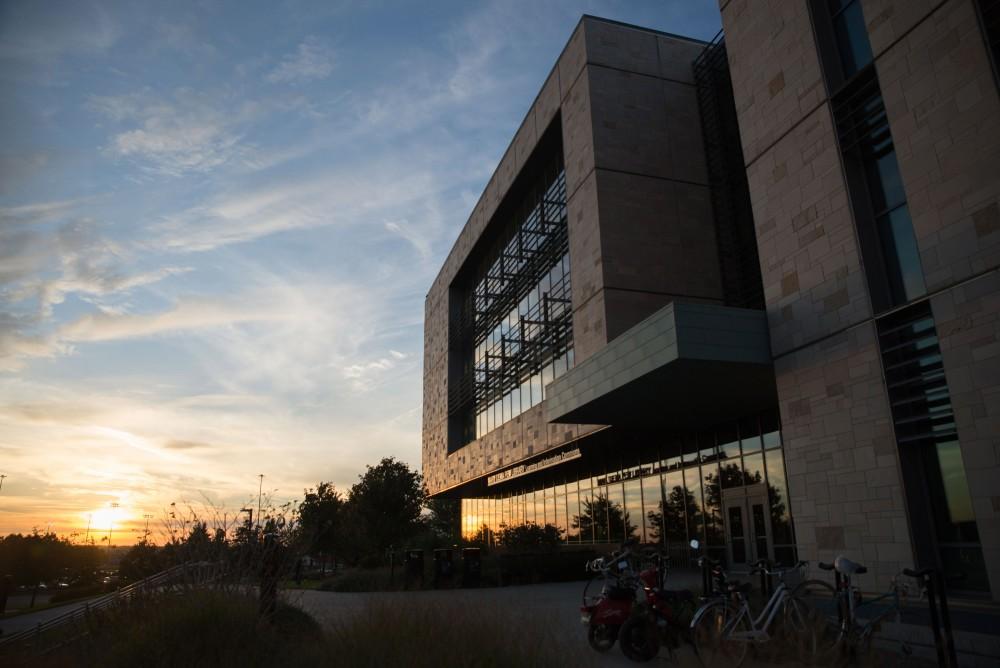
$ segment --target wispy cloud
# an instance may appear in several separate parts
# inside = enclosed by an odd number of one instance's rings
[[[255,305],[237,305],[211,300],[181,302],[166,311],[148,314],[109,314],[103,313],[89,314],[60,328],[58,334],[60,339],[71,342],[102,341],[150,336],[164,333],[224,326],[242,323],[279,320],[291,317],[288,313]]]
[[[120,96],[92,96],[88,102],[88,108],[114,122],[130,128],[112,135],[106,150],[109,154],[134,160],[142,167],[155,173],[176,176],[191,172],[205,172],[221,166],[232,160],[242,149],[241,123],[253,109],[237,105],[235,109],[216,96],[200,93],[187,89],[177,89],[170,98],[161,97],[148,90]]]
[[[336,62],[333,50],[321,40],[313,36],[308,36],[300,43],[295,51],[285,56],[274,70],[268,73],[265,78],[270,83],[298,84],[326,78],[332,73]]]

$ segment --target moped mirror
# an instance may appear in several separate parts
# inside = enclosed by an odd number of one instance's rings
[[[700,546],[700,542],[696,539],[692,539],[690,542],[690,546],[691,548],[697,550]]]

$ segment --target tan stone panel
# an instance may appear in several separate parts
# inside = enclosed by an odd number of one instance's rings
[[[865,0],[861,4],[873,54],[877,55],[881,53],[925,18],[936,5],[940,4],[940,0]]]
[[[1000,99],[971,2],[949,2],[927,19],[877,61],[877,68],[928,289],[933,292],[1000,265]]]
[[[593,136],[596,167],[664,177],[668,177],[671,160],[667,106],[665,100],[662,80],[598,66],[588,66],[591,102],[593,110]]]
[[[784,0],[732,0],[723,9],[722,16],[745,161],[749,163],[756,159],[765,149],[817,106],[825,96],[821,73],[806,2],[791,2]]]
[[[568,97],[576,83],[586,63],[587,54],[586,53],[585,22],[581,21],[570,38],[558,60],[557,67],[559,74],[560,95],[564,100]]]
[[[912,563],[906,515],[902,506],[903,490],[897,461],[888,402],[883,384],[873,323],[868,322],[775,360],[775,369],[791,507],[801,559],[830,561],[839,553],[864,563],[870,568],[863,587],[877,589],[885,587],[901,568]]]
[[[600,222],[602,234],[600,243],[605,286],[609,287],[713,299],[722,299],[718,253],[709,190],[702,186],[597,169],[597,182]]]
[[[706,45],[664,35],[656,35],[659,60],[659,75],[663,78],[690,84],[694,84],[694,74],[691,65]]]
[[[589,300],[574,308],[573,317],[573,328],[575,361],[578,365],[583,362],[606,345],[608,341],[606,325],[605,298],[605,291],[602,289],[593,295]]]
[[[559,73],[558,67],[554,67],[545,82],[535,101],[534,109],[536,130],[538,136],[542,135],[557,114],[561,105],[561,99]]]
[[[568,193],[571,197],[579,185],[594,169],[594,144],[589,77],[586,71],[577,81],[563,101],[561,114],[563,146]]]
[[[779,355],[788,350],[804,345],[870,317],[868,295],[859,259],[854,225],[840,166],[830,112],[824,104],[747,169],[756,230],[765,298],[774,355]]]
[[[569,198],[567,203],[568,235],[573,309],[577,308],[603,286],[603,274],[601,248],[601,233],[597,193],[596,173],[592,170],[585,182]]]
[[[621,25],[594,20],[584,19],[587,62],[624,70],[655,76],[659,76],[660,66],[657,48],[657,36],[653,33]]]
[[[515,156],[514,171],[515,175],[520,172],[536,145],[538,136],[536,132],[534,107],[524,119],[519,129],[514,138],[512,145]]]
[[[507,196],[516,174],[516,164],[515,147],[513,141],[501,159],[496,171],[495,177],[496,181],[496,194],[497,206]]]

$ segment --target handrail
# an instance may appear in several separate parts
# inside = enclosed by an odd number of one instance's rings
[[[15,643],[34,637],[88,615],[92,612],[104,609],[139,592],[149,588],[157,586],[173,578],[178,573],[185,572],[192,567],[199,567],[213,562],[196,562],[180,564],[150,576],[110,593],[106,594],[91,601],[86,601],[82,605],[44,622],[39,622],[35,627],[6,636],[0,636],[0,649],[11,646]]]

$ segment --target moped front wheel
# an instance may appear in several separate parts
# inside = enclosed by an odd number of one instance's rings
[[[696,653],[703,666],[707,668],[738,668],[743,662],[747,654],[749,641],[745,635],[743,639],[733,637],[737,634],[747,634],[750,628],[745,615],[741,614],[740,610],[722,601],[709,604],[698,612],[692,624],[691,634]]]
[[[591,647],[596,651],[604,653],[610,650],[614,645],[619,635],[620,625],[599,624],[595,624],[588,627],[588,641]]]
[[[646,615],[634,615],[622,625],[619,634],[619,644],[624,655],[632,661],[641,662],[649,662],[658,655],[660,647],[659,631],[655,622]]]

